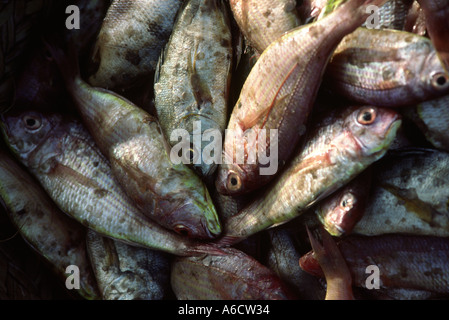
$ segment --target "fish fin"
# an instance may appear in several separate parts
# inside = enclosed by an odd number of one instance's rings
[[[248,113],[245,117],[241,119],[241,126],[243,131],[254,126],[258,122],[263,118],[262,126],[260,126],[261,130],[265,125],[268,119],[271,112],[274,108],[275,105],[279,105],[281,103],[292,96],[288,94],[281,96],[280,95],[281,90],[286,83],[290,80],[292,80],[290,77],[295,74],[295,70],[299,69],[299,64],[295,62],[295,64],[290,71],[282,83],[279,87],[274,97],[267,108],[263,108],[259,110],[254,113]]]
[[[317,277],[324,278],[325,276],[322,270],[320,265],[313,255],[313,251],[310,251],[305,254],[299,259],[299,265],[301,269],[310,274]]]
[[[215,244],[210,243],[212,244],[201,244],[195,245],[195,246],[188,249],[186,253],[186,256],[192,256],[205,255],[203,254],[210,255],[226,255],[227,253],[221,249],[220,248],[220,247]]]
[[[80,173],[73,169],[57,161],[52,167],[48,173],[48,175],[51,175],[55,177],[63,177],[64,180],[69,180],[77,184],[92,188],[93,190],[101,192],[109,192],[101,188],[96,182],[96,181],[89,178]]]
[[[239,237],[235,236],[223,236],[215,242],[214,243],[219,246],[223,247],[227,247],[235,244],[243,240],[244,238]]]
[[[187,62],[187,66],[190,82],[195,99],[197,104],[199,110],[203,104],[207,102],[212,102],[212,97],[208,86],[206,82],[202,80],[196,69],[196,60],[198,48],[198,42],[193,53],[193,57],[190,57]]]
[[[307,228],[307,231],[313,251],[314,256],[320,265],[326,279],[327,287],[326,300],[343,300],[354,299],[352,291],[352,278],[346,262],[341,253],[337,245],[330,234],[325,229],[321,227],[321,235],[323,244],[321,245],[318,241]]]

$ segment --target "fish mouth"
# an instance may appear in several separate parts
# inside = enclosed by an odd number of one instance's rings
[[[204,240],[212,240],[217,238],[221,233],[221,226],[217,215],[208,208],[200,209],[204,205],[199,206],[189,202],[182,205],[173,211],[173,214],[180,217],[184,217],[183,220],[175,218],[176,223],[171,227],[174,231],[182,236],[193,239]],[[205,211],[211,212],[213,217],[204,216]],[[191,214],[194,212],[200,212],[203,216],[199,217]],[[184,218],[191,215],[192,219],[188,220]]]

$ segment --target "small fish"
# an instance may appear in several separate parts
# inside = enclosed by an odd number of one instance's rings
[[[365,212],[353,229],[354,234],[371,236],[388,233],[403,234],[426,235],[449,237],[449,211],[448,207],[449,193],[448,183],[449,179],[449,153],[431,149],[427,150],[416,150],[410,149],[399,151],[386,157],[373,166],[373,185],[367,201]]]
[[[219,166],[216,187],[220,193],[231,195],[243,194],[261,187],[271,181],[289,159],[306,131],[307,118],[314,104],[326,65],[332,53],[343,37],[361,25],[367,16],[366,6],[370,4],[383,4],[385,0],[376,1],[354,0],[343,5],[321,20],[292,30],[276,40],[262,53],[245,81],[238,100],[234,107],[228,125],[225,137],[222,162]]]
[[[66,82],[67,87],[86,126],[100,150],[110,162],[115,177],[126,193],[140,210],[146,215],[166,228],[188,237],[202,239],[212,239],[221,233],[221,225],[215,208],[205,185],[198,175],[191,169],[182,163],[172,163],[171,152],[172,150],[168,144],[157,119],[128,100],[113,92],[105,89],[92,87],[80,77],[75,55],[73,51],[66,57],[63,51],[53,44],[47,43],[48,47],[52,54]],[[66,67],[71,62],[70,68]]]
[[[230,91],[230,84],[233,56],[231,29],[227,5],[221,0],[188,0],[182,8],[174,27],[173,32],[161,57],[155,76],[154,93],[155,97],[154,101],[159,121],[167,139],[174,148],[180,146],[189,151],[181,157],[183,163],[190,164],[204,177],[209,177],[214,173],[221,156],[222,136],[226,127],[228,98]],[[189,134],[187,139],[177,134],[178,130],[185,130]],[[210,148],[216,145],[220,148]],[[178,141],[180,136],[182,140]]]
[[[151,76],[155,69],[161,51],[170,36],[175,18],[183,0],[162,1],[158,0],[114,0],[108,9],[99,33],[92,58],[94,62],[99,64],[98,70],[89,78],[89,83],[93,86],[117,90],[131,87]]]
[[[234,248],[222,248],[226,255],[214,256],[207,255],[195,258],[194,257],[175,259],[172,265],[171,274],[171,280],[172,288],[178,300],[281,300],[294,299],[295,297],[276,275],[276,274],[253,258]]]
[[[449,94],[449,73],[440,59],[439,55],[429,39],[408,32],[386,29],[382,30],[359,28],[343,39],[335,51],[326,71],[325,85],[330,88],[336,93],[350,100],[363,104],[368,104],[387,107],[402,107]]]
[[[307,228],[307,230],[312,248],[313,252],[313,257],[318,262],[325,277],[327,286],[325,300],[355,300],[352,288],[352,277],[348,266],[335,242],[327,231],[321,228],[321,234],[323,242],[322,246]],[[299,261],[300,266],[306,270],[307,270],[307,262],[302,257]]]
[[[59,114],[52,114],[46,115],[33,111],[29,111],[16,114],[3,115],[1,126],[3,136],[9,147],[15,155],[30,171],[38,180],[45,190],[62,211],[71,216],[87,227],[92,229],[103,235],[124,241],[133,244],[180,255],[188,255],[208,252],[213,246],[200,244],[189,239],[178,235],[162,227],[145,216],[138,210],[117,183],[113,175],[109,162],[101,153],[90,135],[80,122],[70,118],[65,118]]]
[[[253,47],[260,53],[261,53],[274,41],[287,32],[297,27],[301,24],[296,9],[296,2],[293,0],[265,0],[261,1],[249,0],[230,0],[230,6],[234,17],[242,32],[249,43]]]
[[[62,285],[67,278],[66,268],[75,264],[79,269],[79,277],[80,289],[74,290],[86,299],[101,299],[97,284],[87,253],[85,245],[86,233],[86,228],[60,211],[37,181],[7,152],[0,148],[0,200],[5,205],[7,214],[25,241],[40,255],[46,260],[61,280]]]
[[[170,267],[168,256],[161,252],[139,247],[129,245],[100,235],[93,230],[89,230],[87,237],[87,246],[94,271],[104,300],[160,300],[168,297],[169,279],[169,273]]]
[[[378,160],[384,156],[395,136],[398,129],[401,125],[401,119],[400,114],[390,109],[364,106],[349,108],[340,114],[340,118],[332,118],[332,123],[325,119],[323,123],[330,122],[318,129],[307,138],[305,145],[289,164],[282,173],[266,190],[259,198],[252,202],[236,215],[223,222],[224,231],[222,238],[217,240],[219,244],[230,244],[235,243],[259,231],[282,224],[300,215],[311,206],[332,193],[354,178],[374,162]]]
[[[351,233],[353,228],[362,217],[364,213],[371,185],[371,170],[368,168],[353,180],[339,190],[329,196],[318,203],[315,212],[326,230],[328,232],[333,236],[340,236]]]

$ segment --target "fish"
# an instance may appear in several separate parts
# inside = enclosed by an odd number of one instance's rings
[[[2,148],[0,152],[0,201],[4,206],[9,217],[26,243],[44,259],[57,276],[62,284],[66,281],[67,275],[66,271],[67,267],[74,265],[79,268],[79,289],[75,290],[82,298],[90,300],[99,300],[100,296],[95,277],[89,261],[85,244],[86,234],[86,228],[60,210],[40,185],[16,160],[11,154]]]
[[[353,228],[352,233],[360,235],[371,236],[388,233],[401,234],[426,235],[449,237],[449,212],[448,208],[449,194],[447,183],[449,176],[448,164],[449,158],[449,153],[432,149],[408,149],[393,152],[373,166],[373,185],[367,200],[365,212],[362,217]]]
[[[325,68],[332,53],[344,36],[360,26],[367,17],[365,10],[368,4],[381,4],[386,1],[372,1],[354,0],[345,4],[324,18],[311,24],[294,29],[277,39],[262,53],[245,81],[238,100],[234,107],[226,130],[223,151],[222,162],[219,166],[216,181],[216,188],[221,193],[229,195],[243,194],[261,187],[273,179],[291,157],[293,152],[306,132],[307,119],[315,101]]]
[[[184,148],[181,160],[184,164],[190,165],[203,177],[211,177],[215,171],[221,155],[222,136],[226,127],[228,104],[228,99],[230,92],[231,72],[233,68],[233,52],[230,19],[227,6],[223,0],[188,0],[182,7],[169,40],[160,58],[155,75],[154,88],[154,102],[158,118],[164,133],[173,148]],[[182,134],[188,133],[187,138]]]
[[[285,169],[261,195],[237,214],[223,222],[223,233],[216,243],[220,245],[234,244],[251,235],[271,227],[279,226],[299,216],[317,202],[323,199],[344,185],[366,169],[370,165],[384,156],[393,140],[402,122],[400,114],[391,109],[370,106],[349,107],[337,118],[330,121],[324,118],[323,123],[330,122],[318,129],[308,137],[304,146],[294,157]]]
[[[16,158],[30,171],[61,210],[75,219],[86,227],[92,229],[105,236],[110,237],[132,244],[166,252],[177,255],[200,254],[206,252],[221,252],[210,245],[200,243],[179,235],[164,228],[144,215],[128,197],[117,183],[108,160],[103,156],[85,127],[76,119],[56,113],[45,115],[35,111],[27,111],[16,114],[2,115],[1,129],[3,137]]]
[[[175,295],[178,300],[285,300],[294,299],[295,297],[277,276],[275,273],[250,256],[235,248],[223,248],[226,254],[218,256],[205,255],[197,257],[175,258],[172,264],[171,273],[171,284]]]
[[[363,216],[370,191],[371,183],[371,179],[372,171],[370,166],[346,185],[318,203],[314,211],[325,229],[330,235],[339,237],[346,234],[350,234],[357,223]]]
[[[262,1],[240,0],[231,0],[230,5],[234,18],[248,42],[253,47],[260,53],[261,53],[274,41],[287,32],[301,25],[300,19],[296,9],[296,2],[293,0],[282,0],[274,1],[266,0]]]
[[[104,300],[161,300],[168,297],[170,263],[169,262],[169,256],[162,252],[140,247],[129,245],[113,239],[104,237],[90,229],[87,234],[87,246],[89,253],[90,260],[95,271],[96,277]]]
[[[434,148],[445,151],[449,151],[449,134],[448,136],[449,128],[449,94],[435,99],[424,101],[415,105],[404,108],[402,114],[407,118],[414,122],[424,135],[426,139]]]
[[[179,0],[164,1],[156,0],[113,0],[107,11],[97,38],[92,56],[92,62],[99,65],[97,70],[89,77],[88,81],[92,86],[115,90],[123,90],[135,86],[140,82],[144,82],[151,78],[156,67],[159,56],[171,33],[176,15],[183,1]]]
[[[319,264],[326,279],[326,293],[325,300],[353,300],[355,299],[352,288],[352,276],[345,260],[337,245],[329,233],[322,228],[321,227],[322,246],[319,242],[307,228],[307,230],[312,248],[313,252],[313,257]],[[302,257],[299,261],[299,265],[305,270],[307,270],[308,261]]]
[[[430,39],[404,31],[385,29],[378,30],[374,29],[359,28],[343,39],[334,52],[326,70],[324,85],[337,94],[348,100],[362,104],[369,104],[384,107],[402,107],[443,96],[449,93],[449,74],[441,60]]]
[[[449,32],[449,22],[448,18],[449,14],[449,2],[442,0],[417,0],[423,12],[425,20],[426,30],[434,46],[441,58],[447,68],[449,68],[449,47],[447,39]]]
[[[172,151],[157,119],[127,99],[112,91],[91,86],[81,78],[75,52],[71,51],[67,54],[53,42],[47,41],[47,45],[66,82],[67,88],[85,125],[99,149],[110,162],[114,177],[139,210],[162,226],[183,236],[199,239],[214,239],[221,233],[221,224],[206,185],[194,171],[182,163],[177,163],[173,160]],[[67,63],[71,63],[71,68],[67,68]]]

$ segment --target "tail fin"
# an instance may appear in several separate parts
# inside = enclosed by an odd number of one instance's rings
[[[317,239],[315,239],[311,232],[307,229],[310,241],[315,257],[319,263],[326,277],[327,287],[326,300],[343,300],[354,299],[352,291],[352,278],[349,270],[346,264],[346,262],[331,235],[323,228],[321,228],[321,232],[323,244],[322,246]]]

